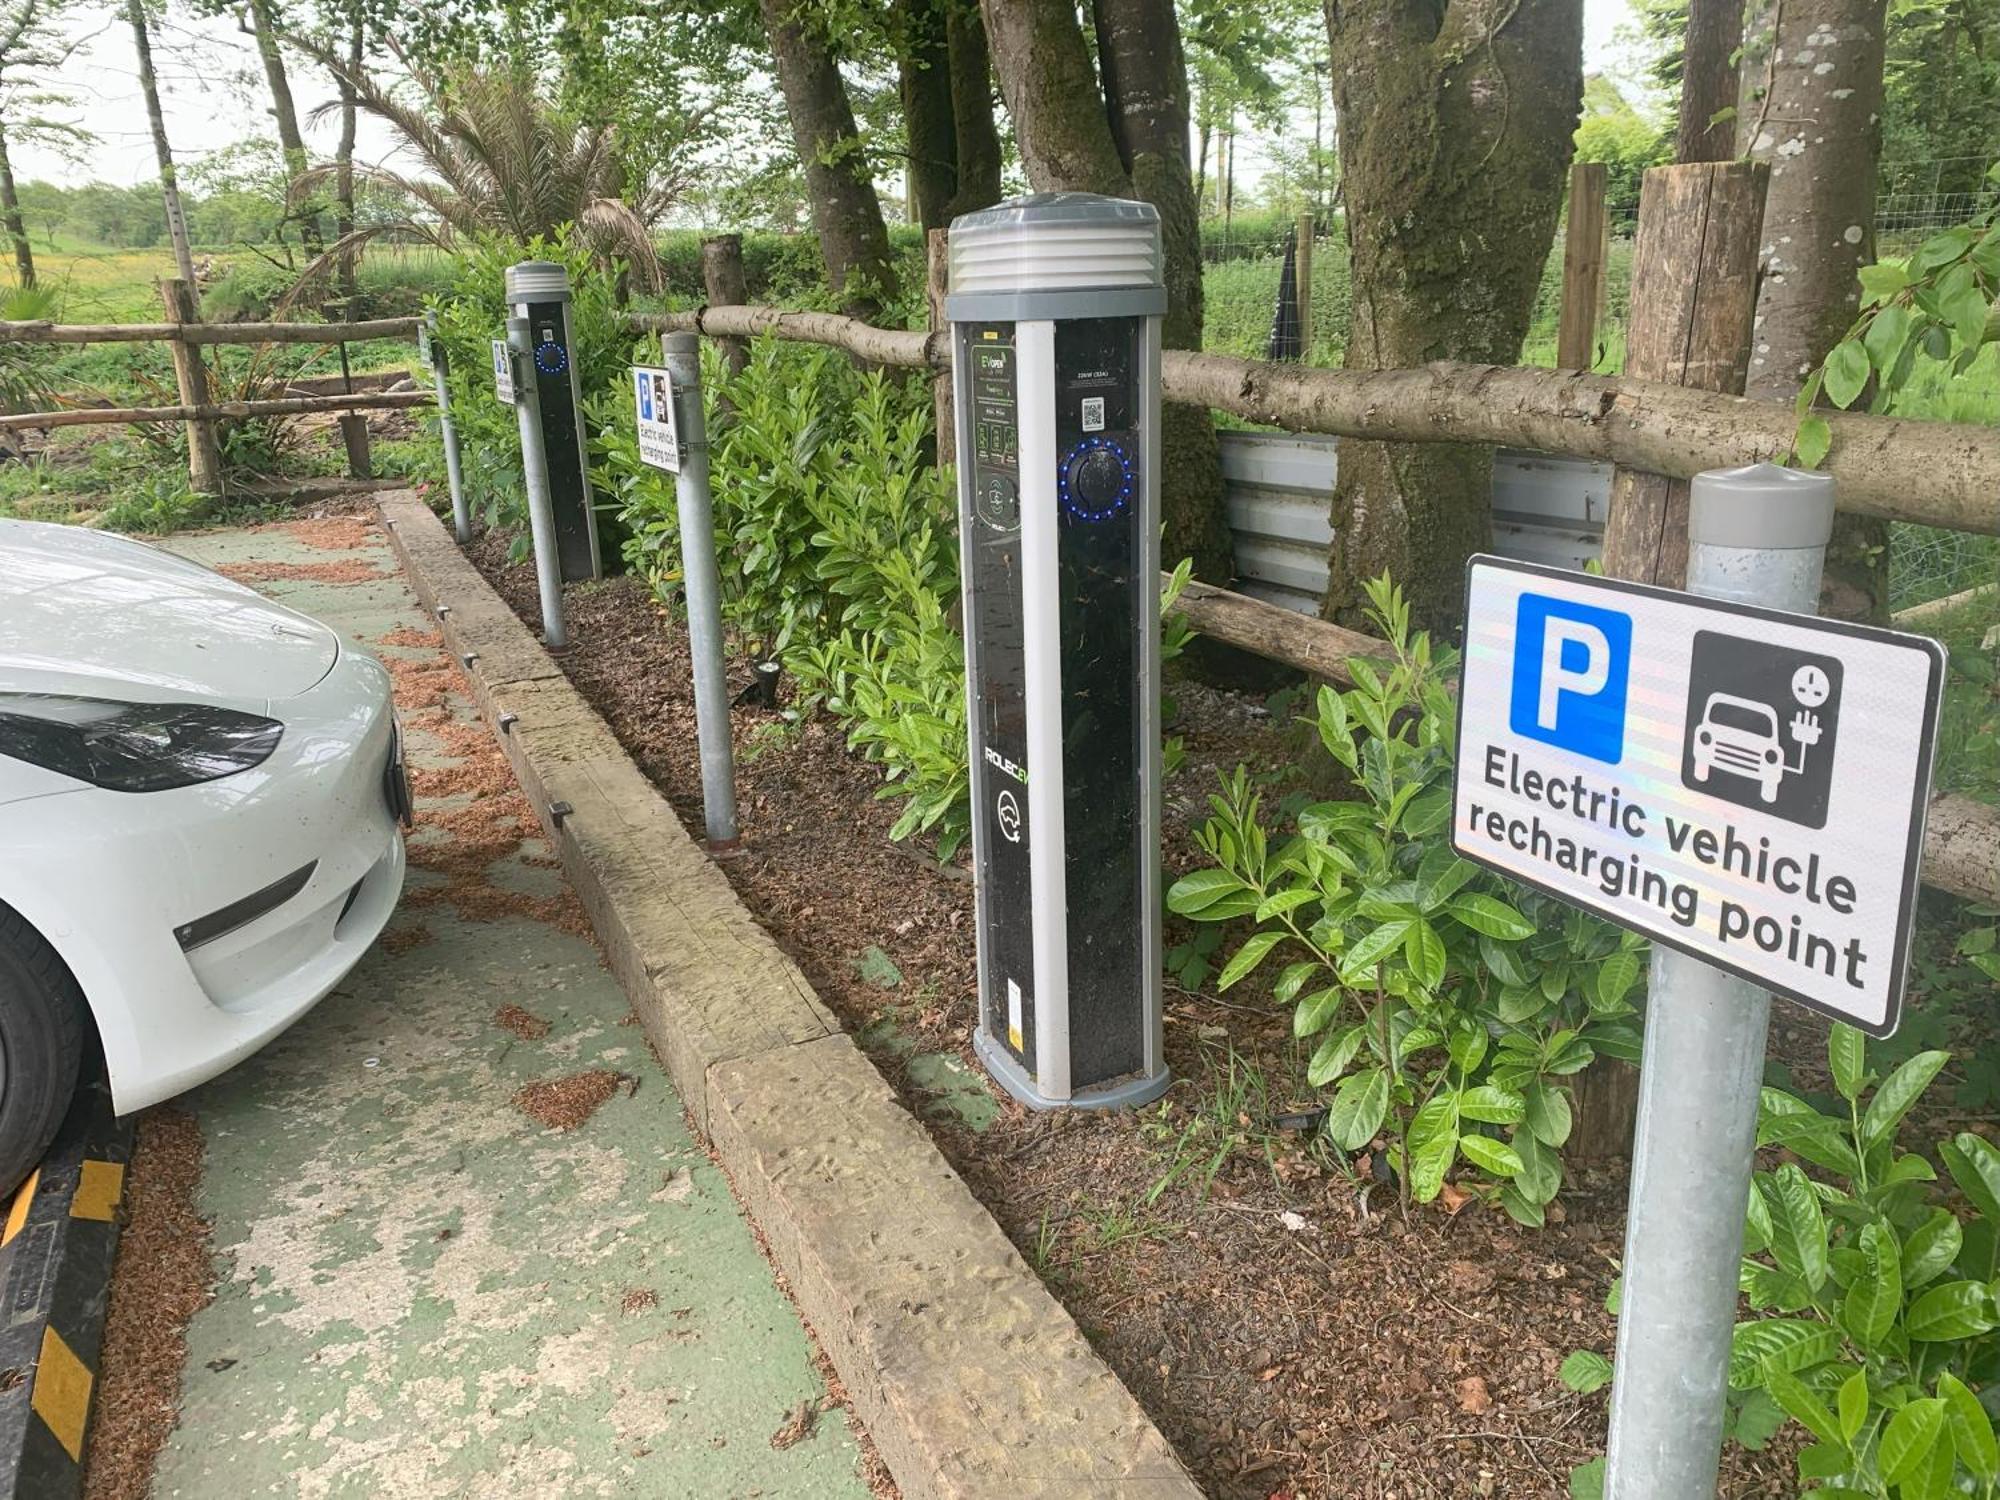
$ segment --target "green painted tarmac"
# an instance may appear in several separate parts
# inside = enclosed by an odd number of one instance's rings
[[[189,1327],[178,1425],[159,1461],[153,1496],[168,1497],[794,1497],[866,1496],[844,1411],[825,1412],[809,1437],[781,1448],[771,1442],[798,1407],[824,1397],[805,1333],[720,1174],[690,1137],[678,1098],[590,942],[522,916],[469,922],[441,903],[403,909],[389,930],[429,937],[393,955],[379,948],[305,1020],[258,1057],[180,1101],[198,1120],[208,1149],[197,1208],[213,1221],[216,1297]],[[326,551],[279,527],[175,537],[172,549],[205,562],[318,564],[363,560],[390,577],[345,583],[296,577],[257,585],[385,656],[433,657],[427,649],[374,645],[396,628],[429,629],[378,533],[355,551]],[[539,1127],[512,1103],[523,1086],[598,1068],[628,1079],[584,1125],[567,1133]],[[540,896],[559,893],[560,873],[534,865],[547,846],[533,836],[485,872],[490,886]],[[550,1023],[546,1037],[525,1041],[494,1023],[494,1011],[511,1002]],[[449,765],[437,737],[410,733],[412,767]],[[461,684],[449,707],[460,723],[477,722]],[[433,826],[412,834],[412,848],[447,835]],[[441,878],[413,866],[409,890]]]

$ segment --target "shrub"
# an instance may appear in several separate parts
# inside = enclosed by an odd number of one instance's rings
[[[1411,631],[1401,593],[1384,577],[1369,584],[1370,616],[1395,654],[1389,664],[1351,659],[1352,691],[1320,690],[1314,724],[1327,751],[1352,777],[1361,800],[1319,803],[1300,812],[1295,835],[1273,844],[1243,768],[1227,779],[1196,842],[1215,863],[1174,884],[1169,909],[1199,923],[1251,918],[1255,928],[1220,973],[1226,990],[1280,951],[1289,958],[1274,987],[1277,1000],[1293,1006],[1295,1036],[1319,1039],[1307,1069],[1311,1084],[1334,1089],[1325,1129],[1342,1150],[1357,1151],[1385,1132],[1407,1192],[1420,1202],[1435,1198],[1458,1161],[1481,1173],[1474,1186],[1523,1224],[1540,1225],[1563,1180],[1560,1153],[1572,1126],[1567,1083],[1601,1053],[1635,1061],[1639,1046],[1630,994],[1642,970],[1641,939],[1474,867],[1448,844],[1453,715],[1444,684],[1451,657]]]

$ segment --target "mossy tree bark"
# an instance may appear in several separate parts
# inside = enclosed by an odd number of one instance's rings
[[[1351,369],[1407,368],[1442,359],[1511,364],[1518,358],[1559,214],[1581,99],[1581,0],[1325,0],[1335,106],[1342,128],[1342,166],[1354,311],[1344,364]],[[1331,514],[1334,532],[1325,617],[1355,624],[1365,580],[1386,571],[1402,585],[1417,619],[1433,628],[1455,625],[1462,605],[1464,560],[1490,542],[1491,449],[1457,444],[1396,445],[1343,441]]]
[[[1736,111],[1739,89],[1738,73],[1743,14],[1742,0],[1690,0],[1677,122],[1675,160],[1680,163],[1729,160],[1736,155]]]
[[[807,189],[811,213],[830,286],[848,315],[872,321],[895,296],[896,279],[883,215],[844,80],[830,41],[816,28],[809,30],[795,0],[759,0]]]
[[[1875,205],[1884,81],[1886,0],[1785,0],[1753,15],[1745,58],[1738,144],[1742,153],[1771,165],[1763,233],[1763,265],[1746,395],[1788,403],[1851,325],[1859,310],[1858,268],[1875,260]],[[1821,613],[1845,619],[1885,619],[1888,611],[1888,522],[1845,514],[1837,518],[1827,557]]]
[[[977,0],[944,0],[948,58],[950,73],[956,171],[955,189],[945,211],[945,220],[999,202],[1002,190],[1003,151],[995,121],[991,57]]]
[[[1199,349],[1202,329],[1201,260],[1193,187],[1187,152],[1188,88],[1177,18],[1170,0],[1093,0],[1092,19],[1103,76],[1101,84],[1073,5],[1067,0],[983,0],[994,61],[1029,181],[1039,190],[1093,192],[1148,200],[1160,212],[1169,307],[1162,338],[1168,347]],[[1165,557],[1192,557],[1197,576],[1224,582],[1233,576],[1213,421],[1206,408],[1173,406],[1163,412],[1161,483]]]
[[[915,220],[926,230],[944,227],[949,204],[957,187],[957,150],[949,48],[943,0],[896,0],[894,11],[899,92],[905,129],[909,180]]]

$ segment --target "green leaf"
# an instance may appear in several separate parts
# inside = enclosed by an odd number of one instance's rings
[[[1605,1011],[1616,1010],[1637,980],[1640,972],[1640,959],[1636,952],[1621,949],[1603,960],[1597,967],[1595,975],[1595,1010]]]
[[[1570,1472],[1568,1483],[1570,1500],[1603,1500],[1606,1479],[1605,1468],[1606,1460],[1602,1456],[1576,1466]]]
[[[1982,1137],[1970,1132],[1963,1132],[1939,1147],[1939,1153],[1955,1183],[1988,1222],[2000,1225],[2000,1151]]]
[[[1799,467],[1808,470],[1817,469],[1830,451],[1832,434],[1828,422],[1821,416],[1813,415],[1804,418],[1798,424],[1795,434],[1793,448]]]
[[[1343,1029],[1332,1033],[1323,1040],[1310,1061],[1307,1074],[1308,1082],[1314,1087],[1322,1087],[1340,1075],[1352,1060],[1364,1039],[1364,1023],[1355,1023]]]
[[[1835,405],[1843,409],[1852,405],[1864,389],[1871,373],[1871,364],[1866,348],[1859,340],[1848,338],[1837,345],[1827,357],[1825,364],[1825,392]]]
[[[1559,1086],[1537,1082],[1527,1088],[1524,1097],[1524,1121],[1529,1132],[1539,1141],[1552,1148],[1560,1148],[1566,1143],[1573,1127],[1573,1115],[1567,1091]]]
[[[1469,1026],[1453,1032],[1448,1043],[1448,1052],[1453,1064],[1463,1076],[1470,1077],[1485,1057],[1490,1043],[1484,1028]]]
[[[1909,1337],[1917,1342],[1946,1342],[1974,1337],[2000,1327],[2000,1320],[1995,1320],[1992,1294],[1984,1282],[1961,1280],[1941,1284],[1925,1292],[1912,1303],[1905,1317],[1905,1327]]]
[[[1765,1372],[1765,1387],[1776,1402],[1792,1417],[1823,1441],[1836,1446],[1847,1446],[1837,1421],[1818,1395],[1792,1374],[1776,1368],[1767,1368]]]
[[[1844,1446],[1850,1447],[1865,1424],[1870,1407],[1870,1399],[1865,1371],[1857,1370],[1840,1385],[1837,1395],[1838,1418]]]
[[[1451,793],[1449,788],[1440,787],[1420,794],[1411,800],[1401,818],[1399,831],[1410,840],[1424,839],[1435,833],[1451,815]]]
[[[1566,1388],[1574,1393],[1586,1395],[1594,1393],[1610,1383],[1614,1373],[1611,1361],[1593,1351],[1579,1350],[1571,1353],[1563,1362],[1559,1371],[1559,1379]]]
[[[1945,1403],[1937,1398],[1923,1398],[1906,1403],[1889,1421],[1878,1447],[1877,1462],[1883,1479],[1893,1484],[1899,1483],[1918,1471],[1945,1433],[1946,1420]]]
[[[1909,278],[1902,265],[1891,263],[1860,267],[1859,277],[1866,299],[1871,302],[1881,302],[1901,291],[1909,284]]]
[[[1850,1284],[1842,1306],[1843,1320],[1851,1336],[1867,1350],[1880,1349],[1893,1328],[1902,1306],[1903,1292],[1898,1242],[1893,1231],[1884,1221],[1867,1224],[1857,1237],[1867,1269]]]
[[[1522,1159],[1512,1146],[1493,1138],[1475,1133],[1462,1136],[1458,1142],[1458,1149],[1466,1158],[1497,1177],[1510,1178],[1519,1173],[1522,1167]]]
[[[1274,893],[1260,903],[1254,914],[1254,919],[1261,924],[1276,916],[1296,910],[1319,899],[1319,891],[1309,887],[1296,887]]]
[[[1244,883],[1237,877],[1222,869],[1208,869],[1193,873],[1176,882],[1168,891],[1168,909],[1178,915],[1196,917],[1222,897],[1246,890]]]
[[[1480,957],[1494,978],[1506,989],[1529,989],[1534,978],[1523,964],[1523,956],[1515,946],[1482,934],[1479,938]]]
[[[1744,1252],[1753,1255],[1768,1250],[1775,1238],[1775,1229],[1768,1198],[1753,1179],[1753,1185],[1747,1201]]]
[[[1447,844],[1441,843],[1431,847],[1420,864],[1416,876],[1421,910],[1428,914],[1438,908],[1466,884],[1477,872],[1476,866],[1458,856]]]
[[[1254,934],[1246,940],[1222,971],[1218,980],[1218,988],[1225,991],[1256,969],[1270,952],[1285,938],[1286,934],[1280,931],[1262,931]]]
[[[1946,1209],[1934,1209],[1926,1221],[1912,1230],[1902,1247],[1903,1279],[1908,1288],[1922,1287],[1940,1275],[1957,1260],[1963,1240],[1962,1230],[1957,1217]]]
[[[1897,1067],[1876,1090],[1862,1118],[1860,1135],[1864,1148],[1870,1148],[1893,1136],[1898,1125],[1948,1059],[1950,1054],[1938,1049],[1916,1054]]]
[[[1343,1150],[1356,1151],[1367,1145],[1379,1129],[1386,1114],[1390,1091],[1389,1076],[1379,1065],[1349,1075],[1337,1089],[1327,1117],[1327,1131]]]
[[[1738,1324],[1733,1333],[1729,1377],[1731,1387],[1745,1390],[1756,1384],[1769,1367],[1792,1373],[1822,1364],[1837,1356],[1841,1344],[1836,1330],[1817,1321],[1789,1318],[1771,1318]]]
[[[1338,1012],[1346,992],[1338,986],[1329,986],[1304,997],[1298,1002],[1293,1019],[1295,1036],[1301,1038],[1315,1035],[1326,1027]]]
[[[1446,951],[1444,941],[1429,923],[1419,917],[1412,920],[1404,941],[1405,960],[1414,976],[1428,989],[1434,989],[1443,982],[1446,966]]]
[[[2000,1479],[2000,1449],[1991,1420],[1978,1398],[1968,1386],[1950,1372],[1940,1373],[1937,1388],[1946,1408],[1947,1427],[1958,1458],[1978,1479],[1989,1485]]]
[[[1458,1094],[1458,1111],[1461,1117],[1485,1123],[1500,1125],[1513,1125],[1522,1122],[1526,1108],[1523,1096],[1489,1084],[1464,1090]]]
[[[1342,977],[1350,982],[1357,982],[1370,978],[1378,962],[1398,947],[1405,939],[1414,919],[1404,918],[1381,923],[1349,948],[1342,958]]]
[[[1764,1387],[1751,1388],[1736,1406],[1729,1427],[1729,1433],[1739,1445],[1750,1451],[1761,1451],[1785,1424],[1786,1412]]]
[[[1827,1230],[1819,1199],[1811,1183],[1797,1166],[1789,1163],[1781,1167],[1766,1180],[1772,1202],[1774,1230],[1773,1252],[1782,1268],[1804,1279],[1810,1290],[1817,1292],[1825,1283],[1829,1273]]]
[[[1427,1101],[1411,1120],[1405,1142],[1409,1160],[1409,1184],[1412,1195],[1418,1202],[1429,1202],[1437,1196],[1461,1143],[1458,1136],[1454,1101],[1449,1094],[1440,1094]]]
[[[1911,321],[1908,311],[1898,304],[1882,308],[1871,320],[1863,340],[1869,358],[1875,369],[1887,375],[1908,339]]]
[[[1859,1100],[1865,1074],[1865,1036],[1858,1029],[1837,1021],[1831,1028],[1828,1047],[1830,1067],[1837,1091],[1851,1103]]]
[[[1532,1134],[1516,1134],[1514,1146],[1522,1164],[1508,1187],[1529,1203],[1540,1205],[1553,1201],[1559,1192],[1562,1181],[1561,1161],[1556,1151],[1538,1141]]]
[[[1507,941],[1519,941],[1532,936],[1538,929],[1517,910],[1496,898],[1480,893],[1469,893],[1454,899],[1446,909],[1460,922],[1476,932]]]
[[[1282,971],[1273,991],[1274,999],[1281,1004],[1289,1004],[1298,997],[1306,982],[1322,971],[1322,965],[1314,960],[1305,960],[1290,964]]]

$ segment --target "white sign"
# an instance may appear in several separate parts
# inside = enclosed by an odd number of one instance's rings
[[[677,473],[680,466],[679,444],[675,419],[671,376],[666,369],[652,367],[633,367],[638,447],[640,460],[650,466]]]
[[[501,402],[512,403],[517,401],[513,375],[513,357],[511,348],[505,340],[493,340],[491,345],[496,394]]]
[[[1929,639],[1483,557],[1470,566],[1452,834],[1457,852],[1881,1037],[1899,1021],[1945,653]]]

